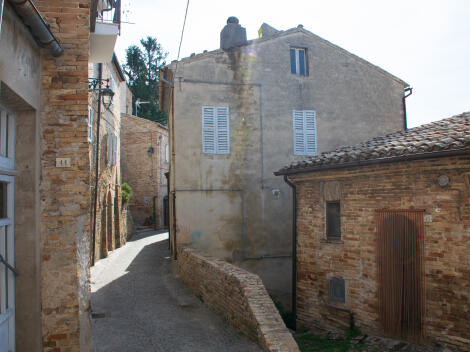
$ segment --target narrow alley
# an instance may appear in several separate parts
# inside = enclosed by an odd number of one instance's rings
[[[93,321],[93,346],[95,352],[138,351],[161,352],[180,351],[214,351],[241,352],[260,351],[258,346],[236,331],[210,310],[181,283],[174,277],[168,249],[168,233],[160,233],[150,230],[139,230],[125,246],[114,251],[106,258],[100,261],[91,269]]]

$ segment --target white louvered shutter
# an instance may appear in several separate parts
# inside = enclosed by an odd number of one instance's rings
[[[216,144],[215,146],[216,138],[215,107],[210,107],[206,106],[202,108],[202,143],[203,153],[212,153],[210,154],[216,153]]]
[[[314,155],[317,153],[316,132],[316,126],[315,111],[311,110],[304,111],[305,141],[305,155]]]
[[[107,158],[108,164],[111,164],[112,166],[112,154],[113,140],[111,131],[109,128],[108,132],[107,147]]]
[[[216,107],[216,138],[217,136],[216,143],[216,154],[229,154],[230,150],[230,144],[229,121],[229,107]]]
[[[303,111],[297,110],[293,110],[293,139],[294,155],[305,155],[305,145],[304,124]]]
[[[94,115],[94,111],[90,106],[88,109],[88,141],[91,142],[93,138],[93,125]]]

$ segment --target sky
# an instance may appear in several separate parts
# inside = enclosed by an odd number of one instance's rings
[[[448,117],[470,110],[470,0],[388,0],[294,0],[278,2],[265,0],[239,0],[233,1],[189,0],[189,5],[180,58],[186,57],[191,54],[219,48],[220,33],[229,16],[236,16],[247,31],[248,40],[258,38],[258,29],[264,21],[279,30],[285,30],[302,24],[304,28],[397,76],[413,87],[413,94],[406,99],[409,128]],[[141,38],[153,35],[169,54],[167,62],[177,58],[187,0],[122,0],[123,20],[121,34],[117,41],[116,52],[121,63],[125,63],[125,49],[132,44],[138,44]]]

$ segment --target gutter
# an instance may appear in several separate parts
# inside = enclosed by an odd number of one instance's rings
[[[34,38],[40,47],[47,49],[53,57],[58,57],[62,55],[64,51],[57,40],[49,29],[49,25],[46,23],[33,3],[29,0],[9,0],[9,1],[23,21],[29,28]]]
[[[115,53],[113,53],[112,60],[112,62],[115,66],[119,76],[121,79],[121,81],[125,81],[125,77],[120,64]]]
[[[443,151],[398,156],[378,159],[362,160],[342,163],[338,164],[313,166],[296,169],[292,169],[282,170],[274,172],[274,175],[278,176],[283,175],[289,175],[312,172],[346,168],[358,166],[365,166],[389,163],[407,161],[426,159],[441,157],[448,157],[465,155],[469,155],[470,151],[470,147],[467,148]]]
[[[292,296],[292,309],[293,319],[292,326],[293,330],[296,330],[297,311],[296,306],[296,296],[297,262],[297,228],[296,224],[297,220],[297,208],[296,189],[296,185],[290,181],[287,175],[284,175],[284,181],[292,188],[293,204],[292,234],[293,238],[292,243]]]

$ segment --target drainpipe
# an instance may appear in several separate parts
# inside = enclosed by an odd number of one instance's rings
[[[101,91],[102,69],[102,63],[98,63],[98,77],[99,83],[98,98],[97,120],[96,137],[96,144],[95,167],[95,184],[94,203],[93,216],[92,249],[92,267],[95,263],[95,257],[96,231],[96,224],[97,202],[98,192],[99,170],[99,159],[100,137],[100,130],[101,108]]]
[[[292,189],[292,194],[293,200],[292,204],[293,208],[292,231],[292,237],[293,235],[292,244],[292,258],[293,256],[292,263],[292,302],[293,326],[293,330],[296,330],[297,311],[296,306],[296,289],[297,267],[297,228],[296,224],[297,220],[297,207],[296,192],[296,188],[295,184],[290,181],[287,175],[284,175],[284,180]]]
[[[46,24],[33,3],[29,0],[10,0],[10,2],[18,14],[29,28],[38,45],[48,50],[52,56],[57,57],[61,56],[64,51],[50,30],[48,24]]]
[[[154,228],[155,230],[157,229],[157,225],[156,220],[157,220],[156,211],[156,202],[157,196],[153,196],[153,208],[152,215],[153,219],[152,219],[154,224]]]
[[[406,107],[406,103],[405,99],[412,94],[412,87],[406,87],[404,90],[403,98],[402,98],[404,117],[404,129],[405,131],[408,129],[407,124],[407,116]]]
[[[350,329],[352,332],[355,326],[354,315],[354,314],[352,311],[352,310],[345,308],[335,306],[331,304],[328,304],[328,307],[341,311],[349,313],[350,319]]]

